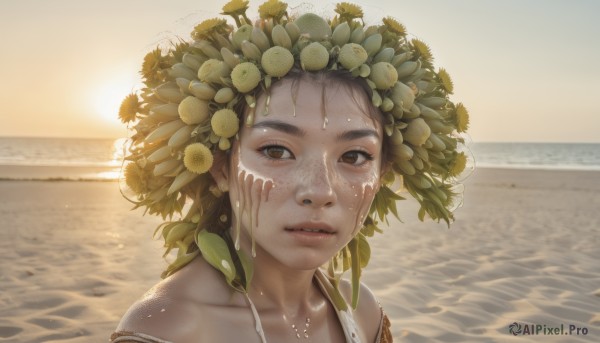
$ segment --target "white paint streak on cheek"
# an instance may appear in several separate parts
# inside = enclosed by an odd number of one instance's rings
[[[237,186],[236,184],[237,196],[236,207],[238,212],[236,217],[235,232],[236,236],[235,241],[235,249],[240,250],[240,242],[239,242],[242,223],[242,218],[246,215],[249,222],[249,227],[245,228],[249,230],[252,242],[252,256],[255,257],[256,253],[254,235],[254,229],[258,228],[259,222],[261,202],[268,201],[270,190],[275,187],[273,180],[265,177],[245,166],[238,149],[237,178]]]
[[[238,250],[240,249],[240,245],[239,241],[240,237],[242,216],[245,208],[245,198],[243,194],[244,191],[242,186],[245,178],[245,170],[238,171],[236,186],[236,192],[237,197],[235,206],[236,206],[237,211],[235,227],[235,249]]]

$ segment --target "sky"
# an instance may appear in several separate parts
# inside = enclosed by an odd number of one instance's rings
[[[465,104],[471,115],[470,135],[474,142],[600,142],[600,95],[600,22],[596,17],[600,10],[600,1],[592,0],[453,0],[427,0],[417,1],[395,0],[363,0],[352,2],[362,6],[368,23],[390,14],[406,26],[409,33],[430,45],[435,58],[435,66],[445,68],[453,78],[455,90],[451,100]],[[195,23],[218,15],[225,1],[187,0],[156,1],[146,0],[0,0],[0,136],[76,137],[115,138],[127,136],[126,128],[116,118],[121,99],[138,87],[141,62],[145,53],[167,38],[176,36],[187,38]],[[256,18],[256,9],[263,1],[250,1],[249,17]],[[318,2],[332,9],[335,2]],[[291,8],[302,1],[288,1]]]

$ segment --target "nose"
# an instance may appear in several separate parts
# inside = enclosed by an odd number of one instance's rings
[[[297,169],[296,178],[297,182],[296,197],[297,203],[302,206],[310,206],[316,208],[330,207],[334,205],[336,201],[336,194],[334,190],[334,177],[330,165],[329,167],[325,158],[318,161],[307,161]]]

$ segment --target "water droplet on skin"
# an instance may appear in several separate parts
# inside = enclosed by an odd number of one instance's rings
[[[351,120],[351,118],[347,118],[347,122],[350,122]]]
[[[162,308],[160,312],[164,312],[167,311],[163,308],[163,310]]]
[[[147,318],[151,318],[152,316],[153,315],[148,315]]]

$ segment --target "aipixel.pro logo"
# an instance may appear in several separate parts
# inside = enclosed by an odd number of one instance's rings
[[[508,326],[509,333],[515,336],[522,335],[588,335],[589,331],[587,327],[579,327],[573,324],[567,324],[561,323],[560,326],[550,326],[543,324],[530,324],[514,322]]]

